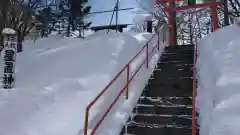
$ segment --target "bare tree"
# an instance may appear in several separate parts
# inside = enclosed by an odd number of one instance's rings
[[[24,41],[24,37],[27,36],[27,35],[35,25],[36,19],[34,19],[34,15],[32,11],[32,9],[36,3],[36,2],[31,5],[29,4],[24,4],[24,0],[0,0],[1,1],[0,4],[0,17],[3,21],[2,20],[0,26],[0,30],[1,32],[3,28],[11,28],[17,31],[18,44],[17,47],[17,52],[21,52],[22,50],[22,42]],[[3,40],[1,37],[1,48],[3,48]]]

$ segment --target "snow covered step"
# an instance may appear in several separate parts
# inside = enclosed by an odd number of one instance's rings
[[[163,54],[165,56],[174,56],[185,57],[189,55],[193,55],[194,53],[194,49],[187,49],[183,50],[165,50]]]
[[[193,60],[193,51],[189,51],[189,52],[181,54],[182,53],[178,54],[180,55],[174,54],[163,53],[162,58],[161,56],[161,61],[171,61],[169,60],[174,61],[187,60],[185,59],[190,60],[194,61]]]
[[[139,104],[139,102],[136,106],[137,108],[142,107],[156,107],[161,108],[159,107],[164,108],[178,108],[176,107],[183,108],[192,108],[192,105],[177,104],[165,105],[167,104]]]
[[[159,62],[157,66],[156,70],[159,69],[163,70],[168,68],[181,69],[186,69],[186,70],[193,67],[193,64],[191,62],[185,63],[165,63]]]
[[[185,60],[183,61],[159,61],[159,63],[168,64],[191,64],[193,62]]]
[[[161,77],[159,74],[160,77],[157,77],[160,79],[155,80],[157,79],[154,79],[148,82],[150,83],[147,84],[155,86],[156,85],[160,85],[158,84],[165,85],[162,87],[169,85],[173,85],[177,84],[182,85],[189,84],[189,85],[192,84],[193,80],[191,77],[183,77],[179,78],[167,77],[163,78],[165,77]],[[191,87],[193,85],[189,86]]]
[[[154,70],[157,71],[161,72],[162,71],[163,72],[167,70],[170,70],[178,72],[182,72],[188,70],[188,71],[192,71],[193,68],[192,65],[186,66],[182,66],[184,65],[180,66],[174,65],[176,66],[163,67],[165,66],[159,66]]]
[[[173,49],[175,48],[171,49],[165,48],[164,54],[165,53],[173,53],[181,55],[181,54],[185,54],[193,52],[194,49],[193,48],[181,49],[175,49],[177,48]]]
[[[182,62],[187,63],[192,63],[193,61],[193,59],[188,60],[190,59],[181,60],[173,59],[166,58],[162,58],[159,60],[163,63],[184,63]]]
[[[146,97],[142,96],[142,98],[141,96],[138,103],[141,104],[156,105],[156,104],[159,105],[192,105],[192,97]]]
[[[179,46],[171,47],[169,46],[165,48],[165,52],[174,52],[185,51],[194,50],[194,46]]]
[[[148,124],[144,124],[146,125],[141,124],[137,125],[138,124],[134,124],[132,125],[128,125],[126,129],[127,131],[127,133],[135,135],[191,135],[191,129],[187,127],[180,126],[174,125],[164,125]]]
[[[191,47],[195,47],[194,46],[193,44],[181,44],[177,46],[173,46],[176,48]],[[168,47],[171,48],[171,46]]]
[[[170,56],[168,55],[173,56],[177,56],[182,55],[180,54],[185,55],[194,55],[194,51],[187,51],[186,53],[182,54],[182,53],[181,51],[177,52],[172,52],[168,51],[170,52],[164,52],[163,55],[166,56]]]
[[[186,77],[182,76],[184,77],[177,78],[181,80],[187,79],[185,80],[189,79],[193,80],[193,77],[184,76]],[[176,79],[172,77],[167,77],[166,80],[170,81]],[[155,78],[153,76],[148,80],[154,80]]]
[[[192,88],[186,85],[185,85],[182,87],[178,85],[174,85],[174,87],[168,86],[164,87],[158,86],[154,86],[148,85],[148,86],[143,92],[145,96],[152,97],[159,97],[160,94],[161,97],[165,97],[176,96],[176,95],[180,97],[187,97],[192,96]],[[154,88],[156,90],[151,90]]]
[[[134,122],[139,123],[157,124],[164,125],[179,125],[187,127],[187,126],[191,125],[191,117],[189,118],[185,117],[171,116],[166,117],[162,116],[157,116],[151,115],[147,116],[143,115],[136,115],[133,119]]]
[[[157,66],[162,68],[170,66],[181,67],[187,67],[191,66],[192,68],[193,64],[194,63],[189,62],[185,63],[181,62],[183,63],[172,63],[174,62],[171,63],[167,62],[163,62],[159,61],[157,64],[159,65]]]
[[[158,71],[159,72],[154,72],[154,74],[161,74],[166,75],[167,79],[169,75],[170,77],[172,73],[173,74],[175,73],[176,75],[181,74],[185,75],[183,74],[187,73],[185,76],[193,73],[192,68],[192,66],[180,67],[173,66],[171,67],[169,66],[168,68],[166,67],[167,68],[163,67],[159,67],[154,70],[154,71]],[[181,78],[181,76],[178,77]]]
[[[154,72],[153,75],[154,78],[164,78],[162,79],[167,78],[182,78],[193,77],[193,72],[190,70],[182,70],[172,69],[171,67],[167,70],[157,70],[159,69],[155,70],[159,72]]]
[[[191,48],[178,49],[174,48],[166,48],[163,54],[160,59],[161,62],[165,62],[180,61],[187,61],[185,62],[189,61],[189,62],[193,61],[193,56],[194,52],[193,54],[194,51],[193,50],[195,49]]]
[[[165,59],[163,58],[167,55],[163,56],[160,60],[158,64],[161,63],[165,64],[163,63],[170,64],[169,66],[171,66],[171,64],[174,64],[175,65],[174,63],[178,64],[176,65],[184,64],[190,64],[188,65],[192,64],[193,61],[192,60],[190,61],[187,59],[173,60],[166,61],[168,60],[164,61],[161,59]],[[175,57],[175,56],[174,55],[174,57]]]
[[[190,107],[175,107],[177,106],[171,107],[165,107],[159,106],[155,105],[157,106],[140,106],[135,108],[134,111],[134,112],[148,114],[169,114],[176,115],[174,114],[183,115],[191,115],[192,111],[192,108]]]
[[[192,84],[190,80],[189,83],[183,83],[187,81],[183,81],[182,83],[173,82],[169,81],[170,82],[164,81],[167,83],[163,83],[160,81],[157,83],[151,83],[151,81],[145,89],[144,88],[143,94],[144,96],[151,97],[169,97],[173,96],[182,97],[188,97],[192,96]]]

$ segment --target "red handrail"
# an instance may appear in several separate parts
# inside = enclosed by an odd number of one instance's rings
[[[148,45],[155,36],[158,35],[158,39],[159,41],[159,31],[158,33],[152,36],[149,40],[134,57],[130,60],[118,74],[111,80],[108,84],[95,98],[91,103],[87,106],[85,114],[84,134],[84,135],[88,135],[88,125],[89,111],[91,108],[98,100],[109,88],[117,79],[125,70],[126,68],[127,70],[127,81],[125,85],[121,90],[120,92],[115,99],[110,105],[107,110],[102,117],[97,123],[90,134],[90,135],[94,135],[94,134],[99,127],[100,125],[111,110],[112,108],[118,100],[124,91],[126,91],[126,99],[128,99],[128,92],[129,84],[141,68],[144,65],[145,61],[148,69],[148,61],[150,54],[151,56],[154,51],[156,47],[159,51],[159,44],[160,42],[158,41],[158,44],[153,47],[151,52],[149,55],[148,51],[149,51]],[[138,57],[145,48],[146,48],[146,58],[142,63],[137,69],[134,74],[130,77],[130,65],[134,59],[135,61],[136,57]],[[164,27],[163,28],[164,30]]]

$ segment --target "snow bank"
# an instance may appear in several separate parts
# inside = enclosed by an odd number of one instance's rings
[[[86,107],[89,103],[110,81],[123,66],[139,51],[152,35],[148,33],[133,34],[127,33],[116,33],[112,31],[107,35],[105,31],[100,31],[91,35],[84,40],[67,38],[56,35],[52,35],[47,38],[40,39],[34,44],[30,41],[24,42],[24,52],[17,56],[17,77],[16,88],[9,91],[0,88],[0,135],[71,135],[82,134],[83,125]],[[91,129],[91,124],[98,120],[103,111],[106,107],[118,93],[119,88],[125,81],[125,73],[110,90],[116,90],[104,95],[91,110],[89,123]],[[142,78],[136,83],[141,85],[131,86],[132,91],[136,90],[139,94],[150,74],[150,70],[142,72]],[[0,62],[0,75],[2,75],[3,67],[3,59]],[[154,56],[151,62],[153,66],[156,60],[159,54]],[[116,118],[120,116],[113,113],[110,117]],[[144,60],[144,54],[138,60]],[[134,64],[130,69],[134,71]],[[130,99],[134,95],[130,93]],[[150,46],[155,45],[152,42]],[[135,68],[136,66],[138,62],[135,62]],[[133,102],[130,100],[127,102]]]
[[[240,27],[236,25],[230,25],[232,26],[225,27],[207,36],[199,43],[198,48],[199,56],[197,62],[198,81],[197,98],[197,103],[196,101],[197,108],[200,114],[198,124],[200,124],[200,135],[238,135],[240,131],[239,125],[240,111],[239,103],[240,93],[239,89],[240,85],[240,68],[239,59],[240,57],[239,52],[240,48],[239,44],[240,40]]]
[[[123,126],[129,117],[142,92],[142,91],[146,85],[151,74],[155,67],[157,62],[163,51],[166,45],[166,44],[160,42],[160,47],[158,52],[157,49],[154,49],[153,54],[149,59],[149,66],[148,70],[146,67],[146,63],[143,65],[139,72],[132,81],[129,86],[129,99],[127,100],[126,101],[124,97],[125,93],[124,93],[114,106],[111,111],[105,119],[100,127],[97,131],[96,134],[105,135],[119,135],[120,132]],[[105,95],[108,95],[106,101],[103,106],[100,106],[100,108],[107,108],[113,101],[116,97],[116,96],[120,91],[126,83],[126,70],[125,68],[124,72],[108,91]],[[135,73],[137,69],[142,63],[146,58],[146,52],[145,50],[141,52],[141,53],[130,65],[130,76],[131,76]],[[152,51],[154,46],[157,45],[157,36],[152,37],[147,37],[152,38],[151,42],[149,44],[149,53]],[[104,111],[100,113],[99,113],[97,118],[93,122],[92,120],[91,128],[92,128],[96,125],[96,121],[100,119],[105,111]],[[142,35],[135,35],[136,39],[142,40]],[[135,55],[140,50],[136,51],[135,49]]]

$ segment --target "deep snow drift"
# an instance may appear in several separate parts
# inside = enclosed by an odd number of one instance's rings
[[[120,33],[110,32],[107,36],[106,31],[100,31],[86,38],[85,40],[64,38],[56,35],[52,35],[47,38],[38,40],[34,45],[32,41],[26,41],[24,44],[24,52],[17,56],[17,77],[16,88],[9,91],[0,88],[0,135],[73,135],[82,134],[85,113],[85,109],[88,104],[125,65],[143,46],[153,34],[145,33]],[[120,125],[125,121],[126,117],[131,110],[150,75],[152,70],[165,45],[161,44],[160,53],[156,52],[151,59],[149,69],[143,68],[140,74],[137,75],[130,87],[130,97],[128,101],[121,99],[113,110],[112,114],[106,120],[101,128],[102,129],[106,126],[113,125],[107,121],[114,121],[117,125],[112,127],[112,131],[106,131],[115,134],[121,129]],[[89,123],[91,128],[101,114],[104,106],[109,104],[119,91],[125,81],[125,77],[121,77],[110,90],[115,90],[108,93],[92,108]],[[131,66],[131,72],[135,70],[139,64],[146,57],[144,52]],[[0,75],[3,75],[3,61],[1,58]],[[155,38],[150,46],[150,48],[157,43]],[[105,130],[99,130],[99,133],[106,135]],[[121,123],[116,123],[117,119]]]
[[[197,62],[198,81],[197,98],[197,107],[200,113],[200,117],[198,122],[200,125],[200,135],[239,135],[240,129],[239,123],[240,115],[240,101],[239,103],[240,93],[239,89],[240,87],[240,69],[239,56],[240,44],[239,46],[240,38],[240,27],[236,25],[230,25],[232,26],[225,27],[207,36],[200,42],[198,46],[199,56]]]

